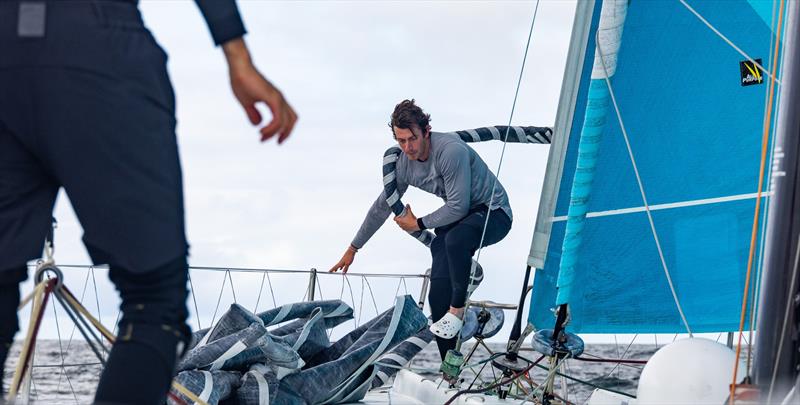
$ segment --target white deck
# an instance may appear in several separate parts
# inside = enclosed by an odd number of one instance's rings
[[[418,405],[423,404],[444,404],[459,390],[444,388],[438,388],[436,383],[408,370],[400,370],[396,376],[392,387],[387,387],[370,391],[360,403],[369,405],[398,404]],[[533,404],[532,402],[516,400],[502,400],[495,396],[472,394],[466,394],[458,397],[453,404],[468,405],[517,404]]]
[[[396,376],[392,387],[383,387],[369,392],[359,404],[374,405],[384,405],[388,404],[403,405],[413,405],[444,404],[457,393],[457,389],[438,388],[436,383],[408,370],[400,370]],[[461,405],[527,404],[534,404],[533,402],[514,399],[501,400],[496,396],[474,394],[466,394],[458,397],[454,404]],[[586,405],[636,405],[636,400],[617,394],[601,390],[596,388]]]

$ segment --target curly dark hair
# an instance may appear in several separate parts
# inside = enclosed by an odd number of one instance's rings
[[[415,126],[424,132],[428,126],[430,121],[430,115],[425,113],[420,107],[416,105],[414,99],[409,100],[407,99],[396,105],[388,124],[394,135],[394,127],[405,129],[411,129]]]

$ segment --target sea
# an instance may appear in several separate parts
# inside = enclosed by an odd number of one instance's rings
[[[101,370],[97,357],[84,342],[76,339],[71,342],[54,340],[42,340],[37,343],[32,383],[30,387],[30,397],[35,404],[91,404]],[[642,366],[638,365],[581,361],[572,359],[563,366],[564,374],[581,382],[556,376],[555,384],[557,393],[572,403],[581,404],[587,401],[596,386],[624,393],[634,395]],[[657,350],[655,345],[636,344],[632,345],[588,344],[582,357],[613,359],[647,359]],[[438,369],[440,362],[438,351],[432,342],[412,360],[408,367],[433,381],[440,376]],[[473,382],[477,385],[493,382],[502,377],[501,372],[486,362],[484,367],[477,366],[463,371],[461,375],[463,388]],[[494,354],[504,351],[504,343],[488,343],[477,347],[471,358],[466,359],[467,366],[479,363]],[[10,385],[21,345],[18,341],[12,348],[4,373],[3,386],[7,390]],[[547,372],[535,367],[531,376],[534,383],[543,381]],[[533,360],[539,357],[538,353],[522,349],[520,356]],[[464,343],[462,351],[465,355],[472,351],[474,340]],[[481,380],[475,380],[478,374]]]

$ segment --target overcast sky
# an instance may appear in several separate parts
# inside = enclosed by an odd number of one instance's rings
[[[146,23],[169,56],[168,64],[177,97],[178,136],[184,173],[187,228],[193,266],[247,267],[326,270],[336,263],[357,230],[370,204],[381,191],[382,152],[395,143],[386,124],[395,103],[412,97],[431,115],[434,132],[507,124],[535,5],[532,1],[453,2],[381,1],[299,2],[239,1],[247,31],[246,41],[260,70],[282,90],[301,118],[286,144],[259,144],[257,129],[251,126],[229,89],[225,62],[220,49],[214,47],[206,27],[193,1],[143,1],[141,7]],[[473,298],[513,303],[518,300],[543,179],[548,146],[510,144],[498,176],[509,194],[515,219],[510,234],[503,241],[484,250],[480,258],[487,276]],[[574,1],[541,1],[512,124],[551,126],[555,117],[575,5]],[[421,274],[430,266],[430,252],[389,220],[358,254],[349,274],[377,272]],[[58,201],[57,262],[80,264],[90,263],[80,240],[82,231],[63,193]],[[201,325],[208,326],[220,293],[223,273],[192,272],[197,291]],[[307,277],[272,277],[277,304],[301,300]],[[233,274],[237,302],[254,309],[261,280],[259,275]],[[111,325],[116,314],[117,297],[103,270],[96,271],[104,323]],[[437,198],[412,188],[403,199],[419,215],[427,214],[443,203]],[[380,311],[389,307],[399,280],[371,280]],[[473,146],[495,172],[502,144],[493,142]],[[340,276],[322,276],[323,298],[339,298],[342,284]],[[77,294],[82,291],[86,272],[66,269],[67,282]],[[274,303],[266,284],[258,309],[270,308]],[[360,306],[361,279],[351,277],[357,311]],[[367,290],[362,320],[375,315]],[[234,299],[226,286],[220,312]],[[408,280],[407,287],[416,295],[420,283]],[[52,326],[43,332],[52,338]]]

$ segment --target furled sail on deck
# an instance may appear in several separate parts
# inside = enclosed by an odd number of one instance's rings
[[[717,35],[681,1],[629,1],[612,86],[644,189],[666,263],[688,323],[694,332],[738,330],[741,303],[756,199],[768,77],[723,39],[723,35],[765,68],[770,67],[771,3],[744,1],[691,1],[687,3],[721,34]],[[672,333],[685,331],[668,283],[614,106],[608,105],[600,139],[586,217],[582,224],[568,297],[572,320],[568,329],[586,333]],[[591,79],[601,4],[599,0],[582,19],[588,28],[584,38],[573,36],[573,43],[585,43],[584,52],[570,52],[577,80],[569,86],[575,106],[561,106],[549,162],[560,162],[557,171],[550,167],[545,182],[554,186],[544,192],[528,263],[536,267],[529,321],[537,328],[553,328],[552,308],[556,307],[559,275],[571,196],[576,176],[580,135],[585,129],[589,88],[606,85],[603,79]]]

